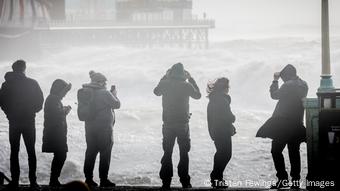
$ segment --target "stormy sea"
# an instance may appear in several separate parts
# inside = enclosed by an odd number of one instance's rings
[[[67,118],[68,124],[68,139],[69,153],[60,179],[63,183],[76,179],[84,179],[83,170],[83,163],[86,146],[85,139],[84,124],[78,120],[76,111],[77,107],[76,93],[83,83],[89,82],[89,71],[93,70],[104,73],[108,79],[108,85],[115,84],[122,104],[122,108],[116,111],[116,123],[114,127],[114,142],[109,177],[119,185],[162,185],[158,175],[162,153],[162,141],[161,98],[153,95],[153,89],[169,67],[178,62],[182,62],[186,68],[196,80],[203,95],[200,100],[191,100],[190,104],[192,116],[190,121],[191,141],[192,145],[190,153],[190,172],[193,186],[208,186],[209,175],[212,169],[212,165],[215,148],[208,134],[206,118],[206,108],[208,101],[206,97],[206,84],[218,77],[224,76],[229,78],[231,87],[230,92],[232,99],[231,107],[237,118],[235,124],[238,133],[233,137],[233,151],[232,158],[225,171],[225,178],[235,187],[250,187],[252,183],[259,187],[268,186],[265,182],[276,181],[275,172],[270,151],[271,139],[254,138],[258,128],[270,117],[277,101],[270,99],[269,88],[275,71],[279,71],[287,64],[293,64],[297,68],[299,76],[308,82],[309,88],[309,97],[316,97],[316,91],[319,85],[321,65],[321,47],[320,38],[285,37],[276,38],[232,39],[227,41],[210,43],[210,49],[146,48],[131,48],[116,46],[69,47],[55,50],[45,50],[40,59],[27,60],[27,75],[37,80],[42,88],[46,98],[53,80],[60,78],[73,84],[72,90],[63,100],[64,105],[70,105],[73,109]],[[52,155],[41,152],[41,148],[43,125],[43,112],[37,113],[36,124],[37,133],[36,149],[38,161],[37,175],[39,184],[47,184],[49,180],[50,166]],[[8,123],[5,116],[1,111],[0,116],[0,171],[10,176],[9,165],[10,147],[8,139]],[[335,85],[338,85],[340,73],[340,37],[331,38],[331,59]],[[21,141],[20,159],[21,169],[21,183],[28,183],[28,173],[27,156],[23,142]],[[306,146],[304,142],[301,146],[302,174],[302,180],[307,176],[307,161]],[[173,157],[174,171],[173,185],[180,186],[176,168],[179,158],[178,149],[176,144]],[[6,72],[11,70],[12,60],[0,61],[0,82],[4,81],[3,77]],[[284,152],[288,173],[290,168],[286,149]],[[98,159],[95,170],[95,179],[98,180]]]

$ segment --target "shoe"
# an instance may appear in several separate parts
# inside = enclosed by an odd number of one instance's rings
[[[171,180],[162,180],[162,184],[163,182],[161,189],[164,190],[170,190]]]
[[[89,187],[98,187],[98,184],[94,181],[92,180],[94,179],[86,179],[85,182]]]
[[[36,181],[32,182],[30,184],[30,189],[33,190],[39,190],[40,188],[40,187],[37,183]]]
[[[186,183],[182,183],[182,188],[185,189],[192,188],[192,184],[191,186],[190,182]]]
[[[12,182],[8,182],[10,183],[6,186],[7,190],[15,190],[19,187],[19,183],[16,181],[10,181]]]
[[[62,186],[58,179],[54,180],[50,180],[49,185],[51,187],[61,187]]]
[[[270,189],[275,189],[288,188],[289,186],[289,181],[286,179],[282,179],[284,180],[278,180],[275,184],[270,187]]]
[[[114,183],[107,179],[103,180],[101,180],[100,185],[100,187],[115,187],[116,186],[115,183]]]

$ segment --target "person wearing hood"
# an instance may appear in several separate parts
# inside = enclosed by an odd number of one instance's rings
[[[36,113],[42,109],[43,101],[44,101],[43,94],[39,85],[36,81],[30,78],[26,77],[25,73],[26,67],[26,62],[23,60],[18,60],[12,64],[13,71],[5,73],[5,81],[2,85],[0,94],[2,102],[1,108],[5,113],[9,122],[9,138],[11,150],[10,159],[10,168],[12,180],[8,186],[14,189],[18,186],[20,174],[19,158],[20,140],[22,134],[28,155],[29,173],[30,187],[38,187],[36,180],[36,163],[35,142],[36,138],[35,119]]]
[[[177,63],[170,68],[164,77],[160,81],[154,90],[154,94],[158,96],[162,96],[163,116],[163,127],[162,131],[163,137],[163,146],[164,154],[161,161],[161,169],[159,174],[163,184],[162,188],[169,189],[171,184],[171,180],[173,175],[172,156],[173,149],[176,138],[179,146],[180,154],[180,160],[178,166],[178,174],[183,188],[191,188],[190,178],[188,170],[189,164],[189,158],[188,153],[190,150],[190,144],[189,121],[190,117],[189,108],[189,98],[200,99],[201,95],[200,91],[195,81],[187,71],[185,71],[183,66],[181,63]]]
[[[61,101],[67,93],[71,88],[71,84],[66,83],[64,80],[58,79],[53,82],[50,92],[50,95],[46,99],[44,107],[44,125],[42,147],[42,152],[54,153],[54,157],[52,161],[51,168],[51,172],[49,185],[53,187],[60,187],[61,185],[58,179],[60,175],[63,166],[66,159],[68,149],[67,142],[67,128],[66,115],[71,111],[71,106],[63,106]]]
[[[211,181],[211,186],[214,188],[227,188],[228,186],[223,179],[223,173],[227,165],[231,158],[232,152],[232,142],[231,138],[236,132],[235,127],[232,125],[235,121],[235,117],[232,112],[230,107],[231,99],[230,95],[228,95],[229,89],[229,80],[223,77],[218,79],[214,83],[208,84],[207,89],[209,101],[207,108],[207,114],[208,128],[211,139],[214,141],[216,152],[214,156],[214,162],[213,169],[210,175]]]
[[[107,79],[103,74],[92,71],[90,72],[91,83],[85,84],[84,83],[83,88],[92,90],[93,94],[93,117],[85,121],[86,141],[87,147],[85,155],[84,171],[86,182],[90,187],[95,187],[99,185],[93,180],[93,172],[97,154],[100,153],[99,173],[100,179],[100,187],[113,187],[116,185],[108,180],[108,173],[110,164],[111,156],[111,152],[113,144],[113,126],[115,122],[114,109],[120,109],[120,102],[117,96],[117,92],[115,88],[112,88],[110,92],[106,88],[106,83]]]
[[[306,140],[306,130],[303,123],[303,117],[304,113],[303,100],[307,95],[308,91],[308,86],[306,82],[300,79],[297,75],[296,68],[289,64],[280,72],[274,73],[274,79],[270,87],[270,92],[271,98],[278,101],[275,109],[270,119],[266,121],[264,125],[258,130],[256,137],[271,138],[272,140],[272,147],[271,151],[275,168],[277,172],[276,176],[278,179],[277,183],[271,187],[273,189],[289,187],[289,186],[293,189],[301,187],[299,183],[300,179],[301,164],[300,157],[300,144]],[[284,158],[282,152],[287,144],[288,148],[288,152],[291,165],[291,169],[290,174],[292,179],[292,183],[289,183],[288,176],[285,166]],[[280,76],[284,83],[279,87],[278,81]]]

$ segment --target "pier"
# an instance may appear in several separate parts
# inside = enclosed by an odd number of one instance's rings
[[[215,21],[207,18],[205,14],[200,18],[192,13],[193,4],[192,0],[169,1],[153,0],[125,0],[103,1],[90,0],[79,4],[67,4],[66,0],[55,1],[51,1],[48,8],[43,4],[39,3],[16,7],[12,5],[19,5],[19,0],[14,0],[15,4],[1,3],[0,5],[3,11],[0,15],[0,41],[5,41],[8,45],[12,41],[23,41],[29,39],[34,39],[43,49],[60,45],[82,45],[87,44],[91,45],[96,44],[118,45],[142,47],[172,47],[195,48],[209,48],[209,30],[215,27]],[[26,10],[42,10],[31,15]],[[20,33],[10,31],[22,29]],[[20,16],[12,15],[20,11]]]

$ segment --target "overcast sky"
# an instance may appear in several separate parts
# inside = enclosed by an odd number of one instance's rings
[[[220,35],[223,33],[228,35],[245,36],[278,35],[282,35],[286,34],[291,35],[317,35],[320,33],[321,19],[321,0],[193,0],[194,4],[194,12],[200,17],[202,17],[203,12],[206,12],[208,17],[216,19],[216,28],[213,33],[213,35]],[[331,30],[332,34],[340,34],[340,0],[329,0]]]

